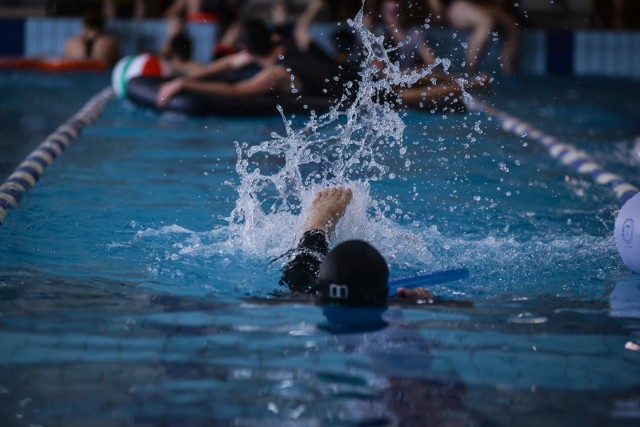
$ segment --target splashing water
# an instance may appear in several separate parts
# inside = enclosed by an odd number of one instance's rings
[[[285,126],[285,135],[272,134],[272,139],[253,146],[243,143],[234,143],[238,157],[236,168],[240,181],[235,209],[227,219],[229,223],[229,240],[234,248],[253,254],[266,254],[276,255],[291,247],[298,236],[290,232],[290,238],[282,239],[283,230],[297,230],[302,220],[298,215],[310,202],[314,193],[320,188],[335,185],[347,185],[354,191],[353,200],[336,230],[336,239],[362,238],[371,241],[393,258],[399,241],[412,242],[414,253],[418,253],[422,259],[431,257],[421,238],[395,224],[384,216],[391,210],[393,201],[383,196],[376,197],[371,194],[371,183],[397,174],[390,161],[408,170],[411,165],[403,139],[405,125],[395,104],[401,103],[393,88],[407,88],[431,73],[433,68],[442,65],[446,73],[450,65],[450,60],[440,59],[424,70],[402,72],[399,65],[390,60],[389,53],[398,47],[385,47],[383,36],[374,36],[362,23],[363,11],[362,7],[356,17],[347,23],[359,34],[362,45],[360,82],[346,82],[342,99],[325,114],[319,116],[312,112],[307,122],[300,130],[296,130],[279,107]]]
[[[559,186],[549,186],[539,178],[521,177],[519,160],[502,145],[466,151],[478,141],[471,133],[490,138],[478,117],[463,121],[461,128],[446,138],[429,132],[429,120],[421,122],[426,149],[416,150],[411,140],[421,129],[406,128],[395,89],[410,87],[440,65],[447,71],[451,61],[441,59],[425,70],[405,73],[389,58],[395,47],[388,47],[362,25],[362,9],[349,24],[360,37],[362,65],[358,81],[345,83],[343,98],[323,116],[312,113],[303,124],[296,125],[279,109],[285,127],[282,135],[276,133],[258,145],[235,142],[237,178],[227,182],[237,193],[234,209],[212,230],[196,232],[175,226],[137,232],[136,239],[151,239],[152,274],[185,284],[200,281],[204,290],[227,293],[229,289],[254,295],[269,295],[279,277],[278,266],[267,261],[289,251],[296,243],[304,212],[318,189],[333,185],[346,185],[353,190],[353,198],[337,227],[334,243],[353,238],[366,239],[379,249],[390,265],[392,277],[464,266],[472,271],[472,278],[459,284],[447,284],[433,289],[436,295],[460,297],[467,293],[477,296],[504,294],[530,295],[534,288],[538,293],[580,292],[591,295],[600,292],[610,271],[619,268],[618,256],[608,237],[601,237],[586,218],[583,225],[572,225],[573,218],[591,216],[578,210],[561,211],[557,206],[536,210],[535,202],[513,201],[512,195],[533,186],[535,198],[544,190],[563,191]],[[475,174],[500,172],[501,176],[475,183],[462,164],[469,158],[492,157],[487,168],[472,165]],[[437,167],[434,183],[410,185],[415,176],[428,177],[432,167]],[[540,167],[540,177],[554,174]],[[459,221],[463,225],[452,227],[447,221]],[[468,82],[457,78],[462,90]],[[510,201],[501,205],[502,195]],[[395,194],[405,181],[409,184]],[[432,199],[428,192],[438,192]],[[462,148],[454,142],[464,141]]]

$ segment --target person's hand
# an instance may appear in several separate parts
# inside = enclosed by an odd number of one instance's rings
[[[441,19],[444,15],[445,9],[444,11],[444,6],[441,0],[427,0],[427,4],[430,12],[431,12],[431,18],[434,19]]]
[[[402,299],[417,300],[431,300],[435,297],[426,289],[421,287],[411,289],[399,287],[396,292],[397,297]]]
[[[237,69],[242,68],[252,63],[253,57],[249,52],[245,50],[237,53],[237,54],[232,55],[230,61],[232,69]]]
[[[184,88],[184,79],[178,78],[164,84],[160,86],[160,88],[156,97],[156,103],[158,107],[162,107],[166,105],[173,96],[179,92]]]

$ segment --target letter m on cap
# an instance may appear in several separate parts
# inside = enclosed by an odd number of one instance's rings
[[[344,285],[332,284],[329,287],[329,294],[330,298],[335,299],[347,299],[348,297],[349,292],[348,291],[348,287]]]

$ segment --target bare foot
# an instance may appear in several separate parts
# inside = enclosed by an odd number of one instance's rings
[[[328,234],[332,234],[337,223],[343,215],[352,197],[352,193],[351,189],[344,187],[331,187],[320,191],[316,194],[307,212],[305,221],[301,231],[303,233],[312,229],[319,229],[324,231]]]

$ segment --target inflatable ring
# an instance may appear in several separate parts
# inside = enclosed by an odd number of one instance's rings
[[[121,58],[115,66],[112,72],[112,87],[116,95],[121,98],[125,97],[127,93],[127,88],[130,80],[136,77],[143,76],[153,76],[160,77],[168,75],[168,66],[162,59],[147,53],[136,55],[129,55]]]
[[[108,65],[106,62],[87,59],[73,59],[55,58],[51,59],[33,58],[4,58],[0,60],[0,68],[31,69],[41,71],[63,72],[70,71],[104,71],[108,69]]]
[[[318,112],[328,110],[331,104],[330,97],[301,97],[293,95],[284,95],[238,96],[234,97],[205,95],[187,91],[183,91],[174,96],[166,106],[160,109],[156,104],[156,96],[161,85],[170,79],[154,76],[141,76],[131,79],[128,83],[126,95],[128,99],[141,106],[162,111],[170,111],[199,116],[210,115],[243,116],[262,116],[279,114],[276,106],[280,105],[287,114],[298,112],[314,110]]]

